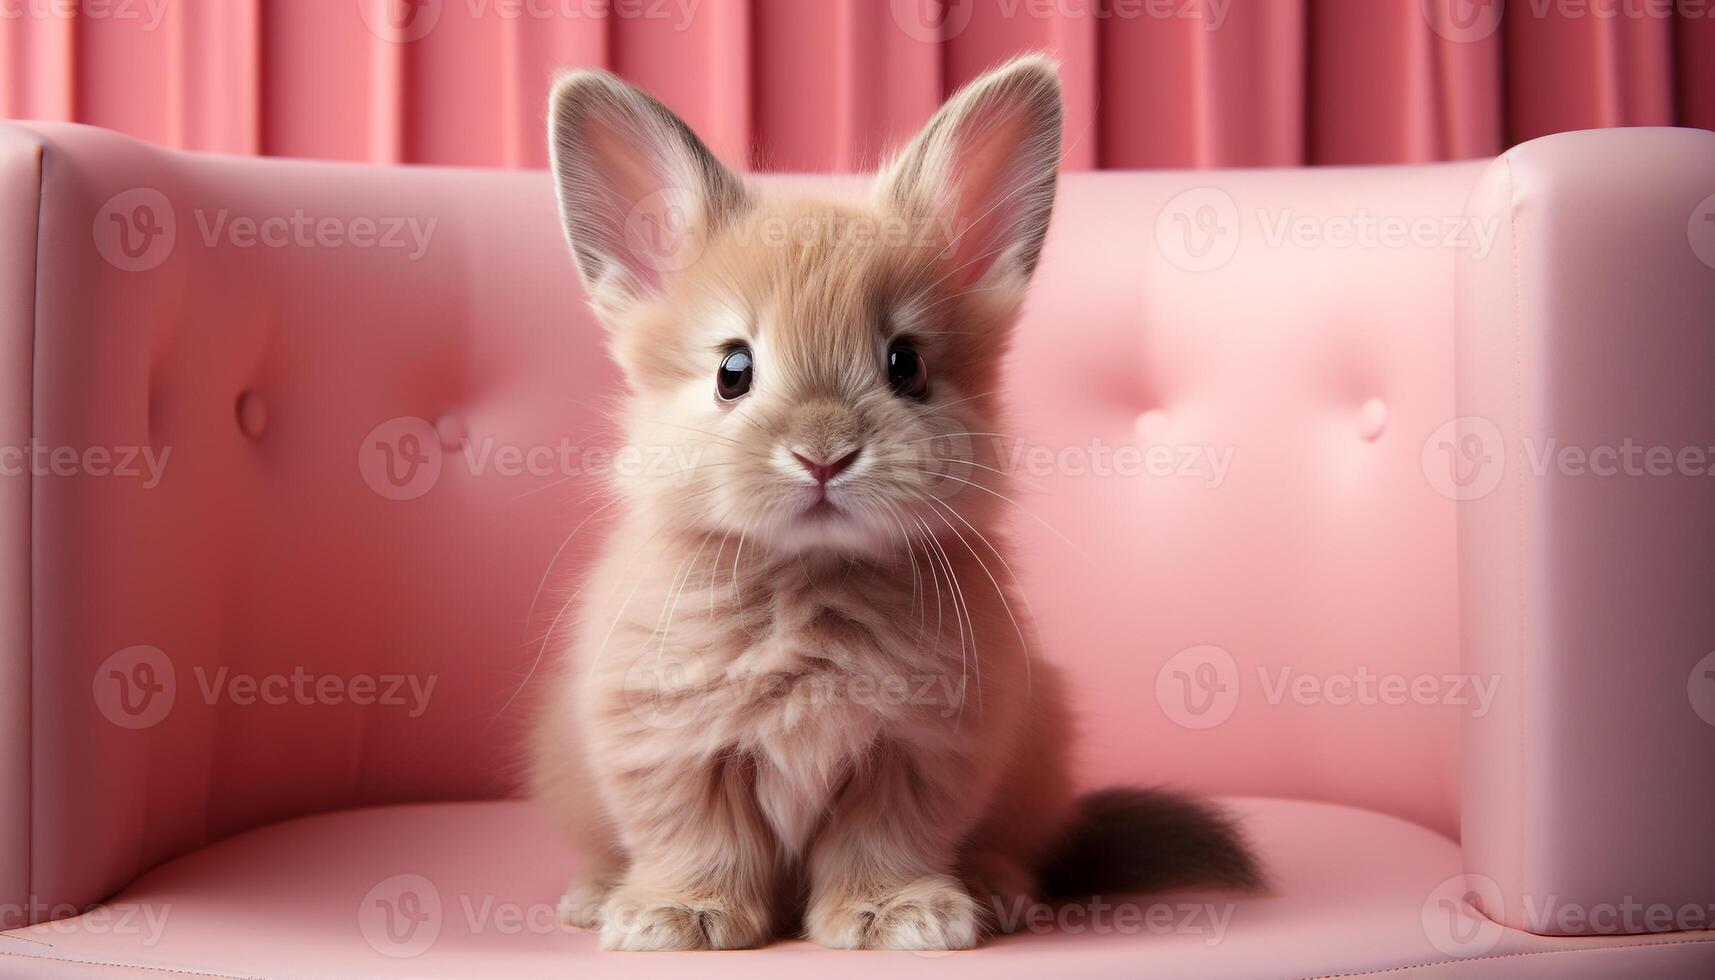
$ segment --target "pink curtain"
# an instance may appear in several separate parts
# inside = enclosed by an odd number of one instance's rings
[[[660,94],[733,162],[774,170],[855,170],[869,165],[961,82],[1014,52],[1045,48],[1062,58],[1070,105],[1067,164],[1074,168],[1188,167],[1403,162],[1490,155],[1518,141],[1560,130],[1605,126],[1673,124],[1715,128],[1715,0],[0,0],[0,113],[11,117],[86,121],[173,146],[238,153],[354,160],[525,167],[542,165],[543,101],[552,71],[560,65],[605,65]]]

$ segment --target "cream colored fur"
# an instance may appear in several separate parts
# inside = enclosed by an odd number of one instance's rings
[[[551,142],[567,233],[629,386],[620,421],[629,445],[674,450],[674,471],[629,472],[614,483],[619,515],[565,622],[572,622],[533,741],[533,787],[584,855],[561,906],[566,920],[599,929],[608,949],[746,948],[795,931],[832,948],[965,949],[994,927],[991,899],[1027,896],[1071,809],[1068,720],[1059,674],[1039,656],[1010,562],[1003,526],[1012,506],[991,435],[1005,430],[997,391],[1000,360],[1048,225],[1060,142],[1060,93],[1052,64],[1030,57],[997,69],[960,92],[881,174],[871,200],[758,199],[658,102],[604,73],[576,72],[559,82],[552,107]],[[908,340],[928,366],[928,395],[902,398],[887,383],[888,344]],[[856,449],[860,455],[825,491],[837,513],[811,513],[815,482],[788,455],[795,449],[830,460]],[[754,388],[734,402],[715,397],[715,370],[733,343],[754,352]],[[638,234],[663,222],[695,238],[664,263]]]

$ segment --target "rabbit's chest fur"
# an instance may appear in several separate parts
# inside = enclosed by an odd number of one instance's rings
[[[793,564],[734,582],[716,567],[681,571],[628,604],[600,661],[592,694],[607,704],[603,713],[625,723],[609,730],[610,747],[638,766],[675,766],[711,759],[737,760],[751,781],[758,808],[779,841],[791,851],[802,847],[850,774],[885,740],[940,754],[958,749],[964,712],[976,710],[966,637],[954,627],[960,614],[949,597],[938,610],[936,594],[909,570],[848,567],[811,568]]]

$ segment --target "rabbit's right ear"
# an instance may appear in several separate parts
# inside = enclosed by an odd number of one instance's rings
[[[659,295],[666,278],[695,260],[710,233],[749,205],[742,180],[725,167],[680,118],[651,96],[602,70],[578,70],[560,77],[550,99],[549,149],[563,225],[592,303],[611,327],[634,303]]]
[[[1062,95],[1055,63],[1044,55],[1023,56],[983,75],[957,92],[883,171],[879,185],[880,199],[902,212],[930,220],[948,229],[949,282],[956,290],[976,287],[1022,290],[1032,274],[1044,244],[1054,200],[1061,147]]]

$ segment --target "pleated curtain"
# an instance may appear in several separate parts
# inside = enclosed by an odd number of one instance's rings
[[[1517,142],[1564,129],[1637,125],[1715,126],[1715,0],[0,0],[0,112],[7,117],[86,121],[171,146],[224,152],[343,160],[518,167],[543,166],[543,99],[558,66],[604,65],[657,93],[695,125],[727,160],[753,170],[850,171],[868,167],[963,81],[1018,51],[1047,50],[1062,59],[1069,103],[1067,166],[1072,169],[1313,165],[1424,161],[1491,155]]]

